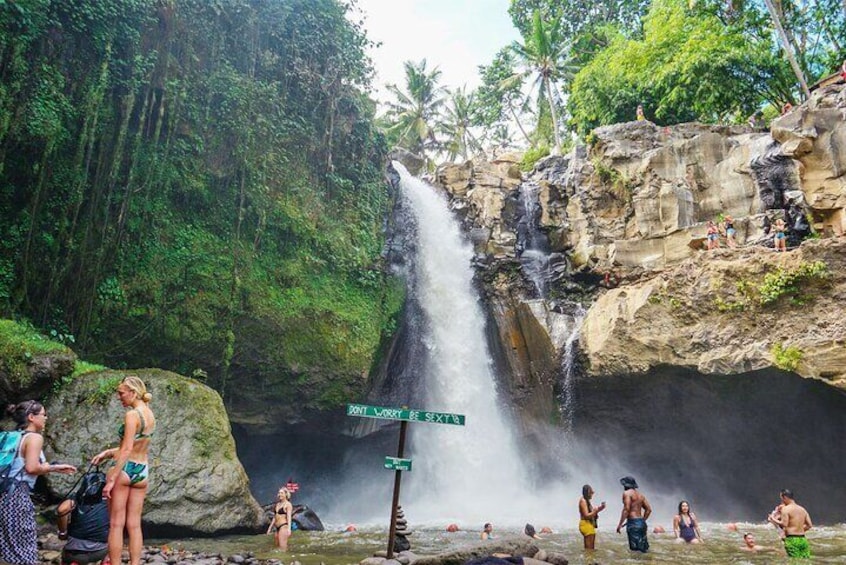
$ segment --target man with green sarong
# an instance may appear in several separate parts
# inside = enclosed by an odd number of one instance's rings
[[[785,534],[783,542],[788,558],[811,558],[810,546],[804,533],[813,527],[808,512],[801,506],[796,503],[792,491],[785,489],[780,492],[782,502],[780,515],[773,513],[768,516],[768,521],[783,529]]]

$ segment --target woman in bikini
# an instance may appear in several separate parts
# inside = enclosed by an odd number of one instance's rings
[[[281,488],[278,493],[276,502],[274,506],[274,515],[267,532],[269,535],[275,527],[275,539],[276,545],[284,551],[287,551],[288,540],[291,535],[292,527],[292,517],[293,507],[290,501],[291,496],[290,491],[286,488]]]
[[[584,539],[584,549],[595,549],[595,542],[598,518],[598,514],[606,508],[606,504],[603,501],[599,506],[594,507],[591,501],[595,491],[587,484],[582,487],[582,496],[579,502],[579,512],[580,516],[579,529]]]
[[[99,464],[106,459],[112,458],[116,463],[108,473],[102,496],[109,501],[110,525],[108,544],[110,562],[114,564],[121,563],[125,529],[129,537],[130,565],[139,565],[143,546],[141,516],[148,483],[148,452],[152,435],[156,427],[155,417],[148,405],[152,397],[142,380],[136,376],[126,376],[117,388],[117,393],[122,405],[127,409],[124,420],[118,431],[121,443],[119,447],[105,450],[94,457],[92,463]]]
[[[703,542],[695,514],[691,510],[688,501],[680,501],[678,508],[678,515],[674,516],[673,526],[677,542],[696,543],[701,543]]]
[[[786,252],[786,237],[785,233],[786,229],[786,224],[782,218],[777,218],[773,224],[774,240],[775,250]]]

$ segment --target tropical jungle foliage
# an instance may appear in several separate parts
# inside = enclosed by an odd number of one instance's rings
[[[515,145],[526,147],[535,155],[565,150],[573,132],[584,138],[597,126],[634,120],[637,104],[643,104],[647,118],[664,126],[694,120],[710,123],[744,123],[757,110],[772,118],[785,102],[796,103],[807,97],[809,85],[835,71],[846,56],[846,4],[839,0],[575,0],[510,0],[509,14],[522,39],[502,48],[489,64],[480,66],[481,86],[463,95],[473,102],[467,113],[479,146],[491,152]],[[429,146],[417,149],[453,160],[462,154],[445,150],[449,135],[442,125],[443,113],[436,110],[428,114]],[[397,121],[388,115],[389,124]]]
[[[345,17],[350,6],[335,0],[22,0],[0,3],[0,315],[27,318],[43,330],[75,338],[75,348],[87,358],[114,367],[155,365],[208,377],[230,403],[273,394],[305,408],[332,405],[346,388],[360,386],[384,332],[389,332],[402,298],[380,268],[381,227],[389,199],[380,171],[386,142],[373,127],[375,107],[366,95],[372,71],[366,53],[369,42],[363,29]],[[300,380],[312,373],[332,376],[301,388]]]

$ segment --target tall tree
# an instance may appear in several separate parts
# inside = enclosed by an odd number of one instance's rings
[[[473,115],[476,110],[475,92],[466,92],[466,87],[462,87],[450,93],[449,99],[444,108],[442,120],[440,124],[440,132],[446,136],[442,143],[449,161],[453,161],[458,157],[466,161],[473,153],[483,150],[480,141],[476,138],[471,129],[473,121]]]
[[[474,114],[474,125],[481,126],[488,130],[499,129],[499,131],[508,131],[507,123],[512,122],[517,127],[526,143],[531,145],[532,141],[523,125],[521,116],[523,112],[525,99],[521,91],[522,81],[518,80],[508,80],[515,75],[516,59],[514,52],[509,46],[498,51],[491,64],[479,67],[482,83],[476,91],[477,105],[477,110]]]
[[[558,118],[557,104],[560,100],[557,83],[562,80],[571,78],[573,73],[570,44],[560,32],[560,20],[556,19],[548,23],[543,20],[540,11],[534,11],[531,33],[525,37],[523,43],[515,42],[510,46],[517,57],[519,69],[517,74],[506,80],[506,85],[510,82],[521,82],[528,78],[532,78],[530,92],[537,88],[538,96],[538,113],[540,114],[540,104],[546,103],[550,114],[556,153],[561,152],[560,124]]]
[[[424,59],[416,63],[411,61],[404,62],[406,84],[404,90],[396,85],[388,85],[388,90],[395,96],[395,100],[389,102],[389,109],[385,118],[389,124],[388,132],[400,146],[425,156],[427,150],[436,149],[437,143],[435,132],[439,112],[445,100],[446,90],[438,84],[441,76],[439,68],[427,69],[427,61]]]
[[[740,26],[727,26],[714,13],[691,11],[684,0],[655,0],[644,22],[644,37],[640,41],[619,36],[576,75],[568,102],[574,124],[582,135],[599,125],[633,120],[637,104],[642,102],[648,117],[665,124],[697,120],[709,122],[743,120],[765,100],[775,104],[791,93],[792,80],[784,88],[781,81],[784,64],[775,52],[769,36],[753,42]]]
[[[792,45],[783,26],[781,14],[777,10],[772,0],[763,0],[771,17],[784,53],[799,83],[805,98],[810,97],[810,92],[804,72],[799,64],[793,51]]]

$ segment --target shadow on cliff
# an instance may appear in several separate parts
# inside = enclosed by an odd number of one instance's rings
[[[691,502],[702,520],[761,520],[777,503],[779,489],[794,489],[799,503],[805,505],[816,522],[841,522],[846,520],[846,490],[840,488],[846,455],[842,438],[846,437],[846,394],[824,384],[777,370],[764,370],[739,375],[709,376],[676,368],[662,368],[645,375],[589,378],[579,381],[573,431],[581,442],[593,443],[598,458],[612,460],[626,467],[616,474],[635,474],[646,493],[679,493]]]

